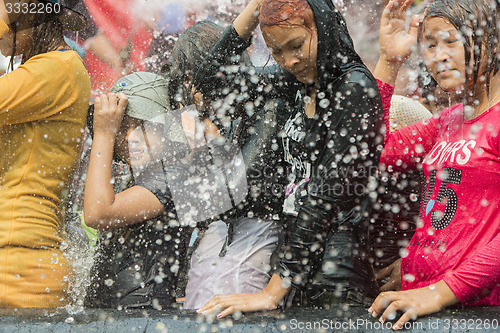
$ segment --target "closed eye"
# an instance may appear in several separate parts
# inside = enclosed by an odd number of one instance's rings
[[[271,53],[274,55],[280,55],[282,52],[282,50],[280,49],[271,49]]]

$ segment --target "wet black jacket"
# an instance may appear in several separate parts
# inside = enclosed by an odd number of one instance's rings
[[[295,77],[278,66],[270,66],[263,69],[237,66],[238,57],[250,44],[239,37],[233,27],[229,27],[212,50],[195,77],[195,86],[212,99],[225,99],[226,114],[233,116],[242,116],[232,101],[240,102],[247,100],[258,105],[274,99],[278,104],[278,140],[289,167],[287,171],[289,186],[284,189],[286,196],[282,219],[286,232],[286,238],[280,257],[278,272],[282,277],[290,276],[294,286],[316,289],[336,289],[339,284],[373,295],[376,291],[369,256],[365,249],[367,229],[373,214],[372,204],[368,193],[376,187],[376,174],[382,142],[379,130],[382,126],[382,104],[376,81],[355,52],[343,18],[328,0],[308,0],[314,12],[318,31],[318,73],[316,111],[314,118],[305,117],[304,108],[305,87]]]

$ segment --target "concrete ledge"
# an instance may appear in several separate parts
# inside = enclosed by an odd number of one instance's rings
[[[77,332],[87,333],[100,332],[143,332],[147,333],[170,332],[180,333],[189,332],[286,332],[294,331],[299,332],[309,331],[314,332],[391,332],[390,325],[380,323],[371,317],[364,308],[352,308],[345,312],[340,309],[318,310],[305,308],[261,313],[246,314],[237,320],[233,318],[219,320],[198,315],[191,311],[167,310],[163,311],[149,310],[103,310],[89,309],[72,314],[65,310],[13,309],[2,308],[0,312],[0,332],[34,332],[39,333],[52,332],[56,333]],[[402,332],[464,332],[500,333],[500,307],[473,308],[447,310],[433,316],[423,317],[412,323]]]

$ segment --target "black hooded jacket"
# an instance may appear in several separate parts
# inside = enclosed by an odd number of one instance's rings
[[[278,140],[288,166],[287,175],[289,184],[284,190],[286,197],[282,217],[286,236],[279,258],[278,273],[283,277],[290,276],[295,287],[334,289],[341,285],[359,290],[369,295],[376,292],[369,255],[365,249],[367,230],[374,217],[369,193],[377,188],[376,176],[383,140],[379,133],[382,126],[382,104],[376,81],[356,53],[342,16],[329,0],[308,0],[314,14],[318,33],[317,80],[316,112],[313,118],[306,117],[304,110],[306,87],[291,74],[278,66],[260,68],[236,66],[238,56],[251,44],[239,37],[233,26],[229,27],[211,51],[195,77],[195,86],[211,99],[224,99],[223,107],[230,116],[241,116],[232,102],[250,101],[256,106],[273,99],[278,105],[277,111]]]

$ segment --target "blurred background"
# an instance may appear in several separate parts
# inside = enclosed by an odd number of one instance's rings
[[[150,71],[160,74],[166,70],[168,57],[179,34],[191,25],[200,20],[209,20],[226,27],[245,6],[248,0],[209,0],[205,1],[191,0],[67,0],[62,2],[75,8],[87,17],[89,25],[80,33],[67,32],[67,41],[70,46],[78,51],[84,60],[91,77],[93,97],[108,91],[110,87],[117,79],[134,71]],[[388,0],[332,0],[345,17],[357,51],[369,68],[373,69],[378,59],[378,30],[381,13]],[[396,89],[397,94],[409,96],[417,94],[417,72],[408,68],[418,68],[418,56],[414,55],[400,73]],[[260,35],[257,31],[250,52],[254,65],[264,65],[269,59],[269,55]],[[413,14],[421,13],[428,0],[415,0],[411,10]],[[6,72],[8,62],[4,55],[0,55],[0,76]]]

